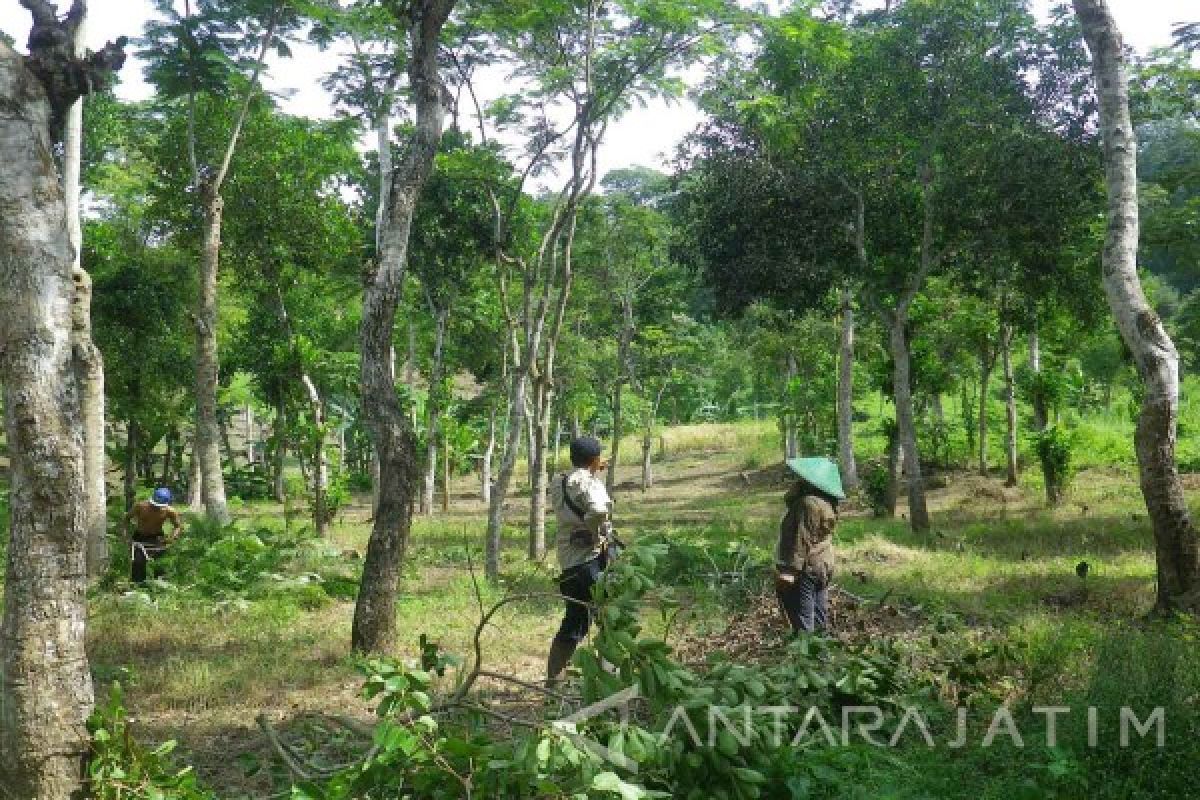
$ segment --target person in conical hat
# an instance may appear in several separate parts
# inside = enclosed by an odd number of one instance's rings
[[[838,503],[845,498],[837,465],[826,457],[789,459],[786,463],[797,479],[785,496],[786,512],[781,523],[775,557],[777,573],[776,590],[780,605],[794,632],[824,632],[828,625],[828,590],[834,571],[833,535],[838,521]]]

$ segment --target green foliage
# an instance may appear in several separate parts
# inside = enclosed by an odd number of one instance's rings
[[[1073,454],[1075,446],[1075,435],[1063,425],[1051,425],[1042,431],[1033,434],[1034,447],[1038,457],[1046,484],[1047,498],[1051,504],[1058,504],[1070,482],[1074,472]]]
[[[87,724],[91,740],[91,755],[87,765],[88,796],[100,800],[217,800],[216,796],[200,786],[191,767],[178,768],[170,759],[177,742],[169,740],[151,749],[143,747],[135,741],[130,731],[123,702],[123,693],[120,683],[113,683],[106,701],[97,705]]]
[[[859,473],[861,488],[875,517],[884,517],[890,512],[889,501],[891,493],[891,477],[886,459],[873,459],[860,466]]]
[[[298,607],[310,610],[327,605],[331,597],[345,597],[347,577],[334,564],[321,564],[324,575],[311,571],[296,573],[294,565],[322,561],[322,541],[312,539],[304,527],[293,535],[265,526],[246,531],[236,524],[224,527],[205,519],[195,519],[161,559],[154,561],[153,568],[161,570],[163,578],[150,581],[150,588],[155,594],[169,598],[178,591],[226,604],[240,604],[249,599],[276,597],[292,602]]]

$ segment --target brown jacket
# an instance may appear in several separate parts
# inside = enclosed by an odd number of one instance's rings
[[[806,491],[806,487],[797,484],[786,496],[787,511],[781,523],[779,539],[776,550],[776,565],[780,570],[797,573],[808,572],[826,585],[834,574],[834,554],[832,538],[837,522],[837,512],[829,502],[821,496]]]

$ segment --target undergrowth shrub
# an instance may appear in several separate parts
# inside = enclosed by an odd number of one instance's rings
[[[143,747],[133,737],[129,729],[123,702],[123,693],[119,683],[114,683],[105,702],[99,704],[87,722],[91,740],[91,751],[87,768],[88,796],[98,800],[216,800],[216,796],[200,786],[191,767],[178,767],[170,757],[177,743],[169,740],[153,748]]]
[[[151,563],[151,575],[160,576],[149,580],[143,593],[163,595],[184,592],[190,596],[223,602],[257,600],[268,598],[292,602],[301,609],[314,610],[329,604],[331,598],[353,597],[357,591],[357,579],[347,574],[343,566],[334,561],[340,554],[330,544],[313,537],[308,528],[302,526],[292,533],[263,525],[246,530],[235,524],[226,526],[201,518],[191,521],[186,530],[168,549],[165,555]],[[123,579],[125,572],[111,575],[110,580]],[[127,565],[128,551],[119,556]]]
[[[886,517],[889,512],[890,484],[890,475],[886,459],[873,459],[865,464],[859,471],[860,485],[874,517]]]
[[[1033,434],[1034,447],[1040,462],[1044,479],[1048,503],[1053,506],[1059,505],[1070,482],[1075,466],[1073,459],[1075,440],[1073,433],[1061,425],[1055,424]]]

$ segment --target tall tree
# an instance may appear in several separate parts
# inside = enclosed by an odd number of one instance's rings
[[[1137,188],[1137,146],[1129,109],[1129,81],[1122,38],[1106,0],[1072,0],[1092,58],[1098,96],[1108,194],[1108,224],[1102,260],[1103,285],[1122,337],[1134,358],[1145,389],[1135,435],[1141,488],[1154,529],[1158,577],[1157,608],[1164,611],[1178,607],[1195,608],[1200,602],[1200,538],[1191,519],[1175,459],[1179,395],[1179,368],[1177,351],[1162,322],[1146,300],[1137,271],[1139,216]]]
[[[513,53],[520,66],[516,74],[532,83],[525,97],[505,102],[509,118],[520,115],[523,105],[532,110],[527,119],[531,156],[526,174],[560,157],[567,161],[567,179],[552,197],[533,253],[503,252],[499,258],[519,283],[522,294],[511,301],[520,314],[509,310],[510,297],[503,298],[507,315],[520,335],[512,352],[509,426],[504,458],[491,500],[484,567],[492,580],[497,576],[504,505],[515,465],[516,447],[527,401],[532,415],[530,451],[531,493],[528,551],[533,560],[544,557],[549,433],[555,403],[557,350],[571,291],[578,210],[596,185],[598,152],[609,124],[640,98],[678,93],[680,86],[669,73],[671,67],[718,43],[715,33],[726,28],[733,6],[724,0],[672,0],[649,9],[634,0],[580,0],[547,5],[526,0],[510,4],[492,20],[506,51]],[[547,108],[559,103],[571,112],[565,126],[551,124]]]
[[[260,81],[272,46],[282,55],[288,52],[281,33],[298,25],[298,17],[286,0],[197,0],[195,14],[190,0],[184,1],[184,14],[177,14],[172,0],[157,0],[157,9],[165,18],[151,23],[147,30],[148,76],[166,98],[184,98],[188,124],[186,156],[191,175],[189,194],[202,221],[199,236],[201,248],[194,319],[195,329],[195,456],[199,462],[202,500],[207,514],[223,523],[230,520],[222,471],[217,397],[219,370],[217,338],[218,316],[218,281],[224,201],[222,191],[231,170],[247,114],[260,89]],[[230,90],[237,112],[223,145],[209,155],[200,152],[195,134],[198,96],[225,96]]]
[[[107,502],[105,444],[104,365],[102,356],[92,339],[91,310],[91,276],[81,267],[82,231],[80,210],[81,168],[83,145],[83,97],[73,103],[67,113],[63,142],[62,175],[67,212],[67,224],[75,259],[73,273],[76,286],[73,326],[74,334],[73,346],[84,429],[85,496],[88,537],[88,573],[95,579],[108,567],[107,524],[106,508]],[[69,13],[74,26],[72,46],[76,59],[86,56],[84,45],[88,10],[86,2],[75,0]]]
[[[395,639],[395,603],[400,570],[408,537],[419,478],[415,434],[396,394],[392,340],[397,306],[404,280],[411,227],[418,197],[433,168],[451,98],[439,71],[439,46],[441,34],[456,0],[415,0],[408,6],[408,88],[415,111],[415,127],[387,178],[387,214],[382,216],[377,259],[365,277],[361,338],[361,385],[363,416],[379,461],[379,496],[354,615],[351,644],[356,651],[386,652]]]
[[[62,183],[50,155],[61,140],[69,109],[81,95],[107,84],[124,59],[124,38],[87,57],[76,56],[74,29],[83,11],[78,2],[62,22],[51,4],[37,0],[21,0],[34,18],[26,57],[0,42],[0,195],[0,293],[5,299],[5,313],[0,316],[0,382],[4,389],[5,429],[10,452],[10,537],[0,638],[0,784],[15,796],[35,800],[65,800],[82,794],[83,761],[88,751],[85,722],[92,708],[93,692],[85,649],[87,513],[82,423],[73,349],[74,258]]]

